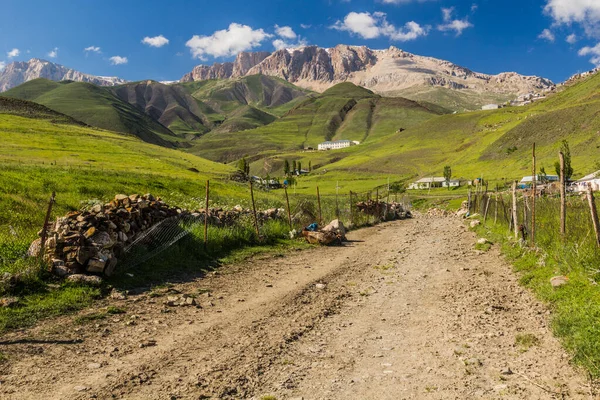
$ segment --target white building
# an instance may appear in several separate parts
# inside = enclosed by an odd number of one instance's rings
[[[577,192],[583,192],[587,191],[588,185],[591,185],[593,191],[600,191],[600,171],[596,171],[596,172],[588,175],[578,180],[571,185]]]
[[[482,106],[482,110],[495,110],[500,108],[498,104],[489,104]]]
[[[559,181],[559,176],[557,175],[547,175],[542,179],[542,175],[537,175],[536,178],[536,184],[550,183]],[[519,182],[519,186],[522,188],[531,186],[533,182],[533,176],[526,176],[522,178],[523,179]]]
[[[460,186],[460,181],[451,179],[448,183],[444,177],[426,177],[412,183],[408,187],[408,189],[425,189],[445,187],[456,187]]]
[[[341,149],[349,147],[354,145],[358,145],[360,142],[356,141],[344,140],[339,140],[337,141],[327,141],[319,144],[318,146],[318,150],[330,150]]]

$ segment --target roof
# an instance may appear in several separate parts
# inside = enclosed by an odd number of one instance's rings
[[[344,143],[348,142],[349,144],[350,140],[340,140],[336,141],[327,141],[319,144],[322,145],[329,144],[340,143]]]
[[[442,177],[425,177],[419,180],[415,182],[418,183],[424,183],[441,182],[445,182],[446,180],[446,178]]]
[[[557,175],[546,175],[546,180],[551,181],[557,181],[559,180],[559,176]],[[531,182],[533,181],[533,176],[526,176],[522,178],[520,182],[522,183]],[[537,181],[540,181],[539,176],[538,177]]]
[[[600,170],[585,176],[577,181],[577,182],[581,182],[588,181],[596,179],[600,179]]]

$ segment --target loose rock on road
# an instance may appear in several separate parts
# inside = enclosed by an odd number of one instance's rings
[[[44,322],[32,330],[4,335],[2,349],[10,360],[0,366],[0,397],[10,399],[70,399],[107,398],[140,399],[261,398],[268,395],[281,399],[587,399],[594,396],[583,372],[569,365],[569,357],[549,331],[547,309],[523,289],[495,247],[485,253],[474,251],[475,237],[458,218],[416,218],[351,232],[346,246],[321,248],[287,254],[283,257],[261,256],[242,264],[223,267],[218,273],[164,290],[107,299],[100,306],[115,305],[128,312],[82,325],[76,324],[72,316]]]

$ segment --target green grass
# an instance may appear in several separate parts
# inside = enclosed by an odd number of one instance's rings
[[[530,289],[551,308],[551,325],[554,333],[572,356],[574,361],[588,370],[594,378],[600,377],[600,345],[597,339],[600,334],[600,293],[597,282],[600,278],[597,267],[600,263],[600,249],[595,245],[591,222],[586,204],[575,197],[569,199],[567,209],[567,236],[564,242],[559,235],[558,200],[553,198],[538,199],[536,210],[536,245],[537,249],[515,243],[512,232],[508,232],[508,227],[502,211],[500,209],[497,226],[493,224],[493,220],[489,216],[487,225],[476,228],[479,235],[499,244],[504,255],[513,263],[515,271],[519,274],[521,284]],[[538,341],[525,333],[514,340],[524,352]],[[568,284],[553,289],[549,280],[556,275],[568,275]],[[495,203],[491,203],[489,215],[493,215]],[[522,211],[522,201],[518,207]]]

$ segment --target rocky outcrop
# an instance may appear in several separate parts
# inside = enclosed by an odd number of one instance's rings
[[[43,78],[55,81],[69,80],[80,82],[86,82],[102,86],[113,86],[122,84],[128,82],[124,80],[116,77],[105,77],[90,75],[44,60],[34,58],[26,62],[13,62],[7,65],[4,69],[0,71],[0,92],[3,92],[28,81],[39,78]]]
[[[269,52],[242,52],[237,55],[236,59],[233,64],[232,77],[242,77],[246,75],[253,67],[257,65],[261,62],[266,58],[272,54]]]
[[[188,82],[205,80],[214,79],[227,79],[232,77],[234,64],[231,62],[227,62],[225,63],[216,63],[212,66],[200,65],[196,66],[191,72],[183,76],[180,82]]]
[[[257,64],[250,68],[232,67],[231,74],[221,72],[221,63],[211,67],[198,65],[191,73],[184,76],[183,81],[220,78],[238,77],[242,74],[249,75],[262,74],[281,78],[302,87],[318,91],[323,91],[340,82],[348,81],[385,95],[402,95],[402,90],[417,88],[421,86],[425,88],[434,86],[448,88],[454,90],[467,90],[473,93],[493,93],[514,95],[551,90],[556,86],[549,80],[534,76],[525,76],[512,72],[490,75],[476,72],[444,60],[420,56],[406,52],[393,46],[385,50],[372,50],[364,46],[339,45],[333,48],[326,49],[315,46],[279,50],[265,57],[265,53],[240,53],[235,63],[246,66]]]

